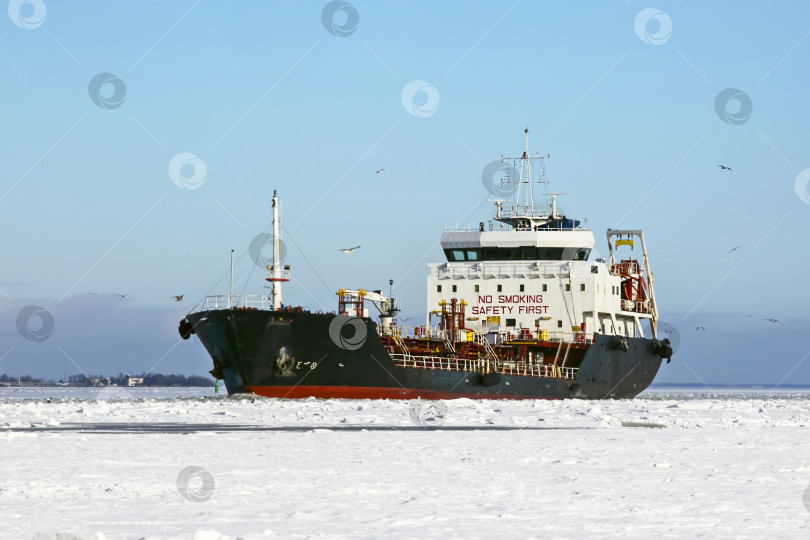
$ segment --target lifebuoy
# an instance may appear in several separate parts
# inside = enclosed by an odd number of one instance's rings
[[[585,337],[584,333],[577,333],[576,336],[576,342],[579,343],[584,343],[585,341]]]

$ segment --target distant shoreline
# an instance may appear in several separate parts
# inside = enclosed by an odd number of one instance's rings
[[[125,388],[148,387],[206,387],[215,385],[215,380],[208,377],[193,375],[189,376],[178,374],[144,373],[137,375],[119,373],[111,376],[79,374],[70,375],[58,380],[35,377],[30,375],[12,376],[5,374],[0,374],[0,387],[13,388],[33,387],[74,388],[97,388],[114,387]]]

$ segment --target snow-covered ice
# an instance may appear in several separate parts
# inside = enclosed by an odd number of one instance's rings
[[[0,399],[0,538],[177,538],[202,540],[228,538],[413,538],[796,537],[810,537],[810,392],[740,392],[649,391],[633,401],[448,401],[437,411],[409,401],[281,400],[215,395],[211,389],[1,389]]]

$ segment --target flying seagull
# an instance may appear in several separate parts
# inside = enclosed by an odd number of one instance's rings
[[[698,326],[696,329],[696,331],[702,330],[704,331],[706,330],[705,327],[702,326]]]
[[[126,294],[118,294],[119,297],[124,298],[129,295],[128,294],[128,293]]]
[[[89,295],[94,296],[96,296],[100,293],[96,292],[88,292]]]
[[[351,253],[357,249],[358,249],[362,246],[354,246],[356,247],[339,249],[339,251],[341,251],[348,254]]]
[[[384,172],[384,168],[383,170],[382,168],[378,170],[377,169],[376,174],[380,174]]]
[[[727,170],[731,171],[732,170],[731,168],[724,165],[720,165],[716,165],[722,169],[720,170]]]
[[[184,296],[185,295],[174,295],[176,296],[172,296],[171,298],[178,302],[180,302],[183,300]]]
[[[737,246],[728,251],[729,254],[739,249],[740,249],[741,246]]]
[[[779,320],[771,318],[766,318],[762,320],[764,320],[773,323],[778,323],[779,321]]]

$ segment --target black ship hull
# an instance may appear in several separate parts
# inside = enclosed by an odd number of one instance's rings
[[[487,399],[615,399],[632,398],[648,387],[657,373],[662,361],[658,341],[644,338],[625,338],[596,334],[592,341],[577,345],[576,370],[570,370],[568,377],[540,376],[531,368],[511,365],[511,369],[482,367],[473,369],[457,360],[431,367],[429,363],[414,367],[392,358],[377,331],[377,325],[369,319],[353,319],[327,314],[249,309],[224,309],[190,314],[181,324],[181,334],[196,333],[214,361],[213,375],[224,381],[229,394],[248,393],[277,398],[448,399],[460,398]],[[354,326],[347,338],[343,327],[349,319]]]

